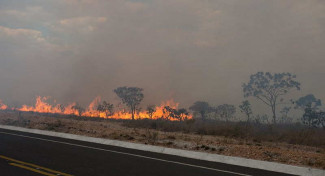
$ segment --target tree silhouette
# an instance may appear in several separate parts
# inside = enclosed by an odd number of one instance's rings
[[[107,117],[108,117],[112,115],[113,115],[113,113],[114,105],[105,101],[103,101],[103,103],[98,105],[97,110],[101,112],[104,112],[106,116]]]
[[[293,102],[296,106],[295,105],[295,109],[303,109],[303,110],[308,107],[310,108],[317,109],[320,105],[321,107],[322,103],[321,100],[316,98],[313,94],[308,94],[308,95],[301,97],[297,100],[298,101]]]
[[[233,117],[236,112],[236,107],[234,105],[224,104],[223,105],[219,105],[216,109],[217,113],[219,114],[221,118],[225,118],[227,122],[228,120],[229,122],[229,119]]]
[[[243,101],[241,105],[239,105],[240,111],[246,115],[247,117],[247,122],[251,121],[250,120],[250,116],[252,115],[252,110],[250,102],[248,100],[244,100],[246,101]]]
[[[259,72],[255,74],[250,76],[250,81],[242,86],[243,87],[244,97],[248,97],[252,96],[255,97],[271,108],[273,116],[273,122],[275,125],[276,121],[276,106],[277,106],[279,102],[284,101],[281,97],[289,92],[290,90],[295,89],[300,90],[300,83],[296,81],[295,82],[296,76],[289,73],[278,73],[272,74],[268,72],[264,73],[265,72]]]
[[[202,101],[197,101],[190,107],[189,108],[189,109],[200,114],[202,119],[204,120],[206,119],[206,115],[211,109],[210,105],[206,102]]]
[[[148,105],[146,110],[148,114],[150,119],[152,119],[153,115],[156,111],[156,106],[154,105]]]
[[[113,91],[117,94],[117,96],[122,99],[123,104],[127,105],[131,110],[132,118],[133,121],[134,119],[134,115],[140,103],[143,99],[144,98],[144,94],[142,93],[143,89],[142,88],[134,87],[129,87],[123,86],[125,87],[119,87]]]

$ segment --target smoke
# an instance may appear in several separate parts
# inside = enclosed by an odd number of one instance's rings
[[[0,99],[12,106],[24,104],[33,104],[36,96],[50,96],[62,103],[70,103],[76,101],[82,104],[87,104],[98,95],[111,102],[119,102],[112,90],[119,86],[136,86],[144,88],[145,98],[143,104],[158,104],[162,101],[173,98],[185,108],[197,100],[209,101],[213,104],[230,103],[237,104],[243,100],[241,85],[249,79],[249,75],[258,71],[285,72],[295,73],[302,84],[301,94],[313,93],[317,97],[325,100],[325,83],[321,81],[325,75],[324,67],[325,45],[325,1],[314,0],[272,1],[250,0],[246,1],[236,0],[221,1],[171,0],[114,0],[110,1],[100,0],[59,0],[43,1],[33,0],[29,2],[0,1]]]

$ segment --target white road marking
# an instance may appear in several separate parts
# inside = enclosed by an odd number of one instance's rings
[[[174,161],[150,157],[136,154],[122,152],[111,150],[94,147],[76,144],[65,142],[41,138],[28,136],[4,132],[0,132],[0,133],[5,134],[23,137],[28,138],[41,140],[51,142],[69,145],[74,146],[83,147],[81,148],[86,148],[103,151],[120,154],[132,156],[149,159],[159,161],[177,164],[187,166],[199,168],[203,169],[210,170],[227,173],[244,176],[253,176],[251,175],[241,173],[224,170],[212,168],[201,166],[190,164]]]

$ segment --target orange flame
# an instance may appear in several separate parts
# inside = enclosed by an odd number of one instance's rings
[[[30,111],[42,113],[53,113],[71,115],[77,115],[91,117],[109,118],[118,119],[132,119],[132,114],[124,109],[116,111],[111,116],[107,116],[105,112],[98,111],[97,108],[101,101],[101,97],[96,97],[89,105],[84,112],[80,112],[80,115],[76,107],[75,109],[76,103],[72,103],[63,108],[62,104],[53,105],[53,106],[46,102],[50,97],[43,97],[37,96],[35,106],[30,106],[24,105],[17,110],[22,111]],[[176,103],[172,100],[168,100],[155,108],[155,112],[152,115],[152,119],[157,119],[162,118],[174,121],[175,120],[180,120],[180,119],[172,118],[166,113],[164,111],[165,106],[168,106],[174,109],[178,109],[179,103]],[[145,111],[141,111],[134,115],[136,119],[149,118],[149,114]],[[181,118],[181,120],[187,119],[191,119],[193,115],[188,115],[185,117],[184,114]],[[0,106],[1,108],[1,101]]]
[[[38,96],[36,99],[36,102],[35,107],[24,105],[20,108],[17,110],[22,111],[32,111],[42,113],[60,113],[63,111],[60,108],[60,104],[53,106],[45,102],[45,101],[49,99],[49,97],[42,97]]]
[[[0,110],[5,110],[9,107],[3,103],[1,99],[0,102]]]
[[[78,115],[79,114],[78,110],[77,110],[72,107],[76,106],[76,103],[71,103],[73,104],[70,104],[66,107],[64,109],[62,113],[60,114],[69,114]]]

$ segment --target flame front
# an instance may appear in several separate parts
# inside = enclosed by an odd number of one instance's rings
[[[105,112],[98,111],[97,108],[101,101],[101,97],[96,97],[83,112],[79,112],[76,108],[73,108],[78,104],[72,103],[64,107],[60,104],[52,105],[46,102],[50,97],[43,97],[37,96],[35,106],[31,106],[23,105],[21,108],[15,109],[21,111],[27,111],[43,113],[52,113],[70,115],[75,115],[91,117],[109,118],[118,119],[132,119],[132,114],[124,109],[125,108],[120,108],[111,115],[107,116]],[[172,100],[167,100],[169,101],[162,102],[160,106],[155,107],[155,111],[152,115],[151,119],[157,119],[162,118],[174,121],[174,120],[181,120],[175,118],[170,117],[167,113],[164,112],[164,108],[167,106],[174,109],[178,109],[179,103],[176,103]],[[147,111],[140,111],[135,114],[135,119],[141,119],[150,117]],[[8,108],[8,106],[2,103],[0,99],[0,110],[4,110]],[[184,114],[181,118],[183,121],[185,118],[190,119],[193,117],[190,115],[184,116]]]
[[[9,107],[7,105],[3,104],[2,100],[0,100],[0,110],[5,110]]]

